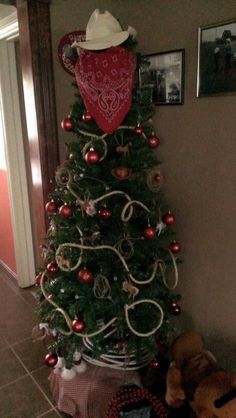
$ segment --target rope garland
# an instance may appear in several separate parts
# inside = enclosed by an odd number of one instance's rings
[[[89,132],[85,131],[81,129],[77,129],[79,133],[85,136],[100,140],[100,139],[104,139],[108,136],[111,135],[107,133],[100,135],[93,134]],[[130,130],[134,130],[135,128],[135,126],[131,126],[121,125],[117,128],[117,132],[119,130],[123,130],[125,129]],[[147,138],[144,132],[143,131],[142,135],[145,139]]]
[[[126,321],[129,328],[133,333],[134,334],[141,337],[147,337],[153,335],[161,326],[163,322],[164,317],[164,313],[162,308],[161,307],[156,301],[149,299],[144,299],[131,303],[133,304],[127,305],[127,304],[124,306],[125,314]],[[160,319],[158,325],[150,331],[146,333],[141,333],[135,330],[132,326],[129,319],[128,312],[129,310],[134,308],[137,304],[138,305],[143,303],[146,303],[155,305],[159,310],[160,312]]]
[[[40,282],[41,290],[45,298],[55,309],[51,315],[55,315],[56,312],[60,312],[64,318],[67,325],[70,330],[71,331],[67,331],[60,329],[58,329],[61,334],[64,335],[70,335],[73,333],[78,336],[82,337],[86,337],[90,338],[94,336],[98,335],[104,331],[114,323],[117,319],[117,317],[112,318],[109,322],[100,328],[96,331],[91,333],[78,333],[73,330],[71,320],[67,313],[46,294],[43,284],[46,276],[46,270],[42,275]]]
[[[64,244],[60,244],[56,252],[56,260],[59,267],[61,268],[62,263],[60,253],[61,249],[67,247],[78,248],[82,250],[89,250],[93,251],[102,250],[109,250],[115,253],[118,257],[122,263],[129,277],[134,283],[139,284],[145,284],[149,283],[155,278],[158,266],[158,261],[155,261],[153,265],[153,269],[152,273],[150,277],[144,280],[138,280],[130,273],[129,268],[124,258],[116,248],[109,245],[89,246],[73,243],[62,243]],[[82,259],[81,254],[79,258],[79,259],[75,266],[66,268],[65,265],[62,266],[64,271],[68,272],[73,271],[78,268],[82,261]]]
[[[140,206],[145,210],[150,213],[151,211],[147,208],[148,207],[141,202],[136,200],[132,200],[128,202],[124,207],[121,214],[121,220],[124,222],[128,222],[130,219],[132,215],[132,213],[130,216],[130,211],[128,215],[126,215],[126,211],[128,210],[130,206],[133,208],[133,205],[136,204]]]
[[[178,283],[178,271],[176,261],[174,256],[170,250],[168,248],[167,252],[168,251],[173,263],[174,269],[174,283],[171,287],[167,282],[165,274],[166,266],[163,260],[159,260],[159,266],[162,276],[163,282],[165,285],[169,290],[173,290],[177,287]]]

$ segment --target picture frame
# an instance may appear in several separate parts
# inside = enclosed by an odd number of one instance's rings
[[[198,60],[197,83],[197,97],[208,96],[231,94],[235,94],[236,90],[236,19],[200,27],[198,31]]]
[[[140,87],[144,89],[148,87],[152,89],[152,102],[156,105],[182,105],[184,102],[184,75],[185,53],[184,49],[175,50],[147,55],[145,56],[145,64],[141,67],[140,74]]]

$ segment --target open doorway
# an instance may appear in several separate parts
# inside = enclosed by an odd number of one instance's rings
[[[25,143],[26,143],[26,131],[24,128],[24,112],[22,112],[21,97],[19,85],[19,76],[17,69],[18,27],[16,9],[11,6],[0,5],[0,109],[2,146],[4,144],[5,164],[6,177],[8,185],[11,215],[7,220],[12,223],[12,231],[13,235],[12,239],[8,236],[2,237],[1,247],[4,248],[3,254],[9,254],[5,261],[0,259],[0,268],[5,268],[17,278],[20,287],[26,287],[34,284],[35,268],[31,214],[29,201],[30,185],[27,177],[27,159]],[[15,261],[12,253],[9,259],[10,252],[15,250]],[[7,199],[7,194],[1,197],[2,200]],[[11,226],[7,229],[11,232]],[[1,153],[3,157],[3,149]]]

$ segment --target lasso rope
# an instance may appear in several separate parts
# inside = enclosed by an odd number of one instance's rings
[[[133,304],[128,305],[124,305],[125,315],[126,321],[129,328],[133,333],[134,334],[141,337],[147,337],[153,335],[161,326],[163,322],[164,314],[163,310],[159,304],[155,301],[150,299],[144,299],[131,303]],[[141,303],[146,303],[155,305],[159,310],[160,312],[160,319],[158,325],[155,327],[150,331],[146,333],[141,333],[135,330],[132,326],[129,319],[128,313],[129,309],[133,309],[136,305],[143,304]]]
[[[72,323],[70,318],[68,314],[46,294],[43,284],[46,276],[46,270],[42,275],[40,282],[41,290],[45,298],[55,309],[52,314],[53,316],[57,312],[61,313],[64,318],[67,325],[70,331],[66,331],[61,329],[58,329],[61,334],[64,335],[70,335],[73,333],[78,336],[82,337],[86,337],[90,338],[100,334],[113,324],[117,319],[117,317],[115,317],[106,324],[100,328],[96,331],[91,333],[81,333],[75,332],[72,328]]]
[[[110,135],[111,134],[104,133],[106,134],[99,135],[93,134],[89,132],[85,131],[81,129],[77,129],[79,133],[83,134],[82,135],[90,137],[96,139],[103,139]],[[117,132],[119,130],[123,130],[125,129],[134,131],[135,127],[136,126],[129,126],[121,125],[117,128]],[[141,135],[146,139],[146,136],[144,132],[143,131]]]
[[[71,267],[71,266],[67,268],[63,264],[62,266],[62,262],[60,254],[61,249],[67,247],[78,248],[82,250],[89,250],[93,251],[102,250],[109,250],[115,253],[118,257],[122,263],[129,277],[134,283],[139,284],[145,284],[149,283],[155,278],[158,266],[158,261],[155,261],[153,265],[153,270],[150,277],[144,280],[138,280],[130,273],[129,268],[124,258],[116,248],[108,245],[91,246],[87,246],[82,244],[70,243],[62,243],[64,244],[60,244],[56,252],[56,261],[58,265],[63,271],[67,271],[68,272],[76,270],[78,268],[82,261],[82,257],[80,256],[78,261],[75,266]]]

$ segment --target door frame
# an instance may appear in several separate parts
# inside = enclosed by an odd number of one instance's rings
[[[47,226],[47,218],[44,207],[50,192],[54,187],[55,170],[59,163],[58,129],[56,115],[55,92],[53,71],[51,37],[50,12],[50,0],[12,0],[8,3],[16,7],[19,27],[20,55],[20,63],[22,75],[24,99],[28,140],[26,146],[26,151],[29,156],[32,188],[30,196],[30,205],[33,215],[31,219],[32,221],[34,244],[34,250],[36,265],[40,265],[42,263],[40,246],[42,245],[46,232]]]
[[[22,129],[18,82],[15,49],[15,40],[18,35],[18,27],[17,14],[15,12],[0,21],[0,76],[1,90],[0,95],[1,113],[6,160],[8,182],[12,221],[17,272],[16,277],[20,287],[27,287],[33,285],[35,281],[35,261],[29,197],[29,189],[27,180],[26,163],[23,133]]]

